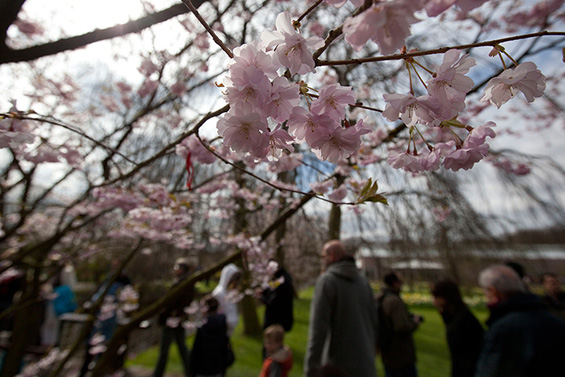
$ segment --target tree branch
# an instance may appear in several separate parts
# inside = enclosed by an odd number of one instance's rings
[[[182,14],[188,13],[187,7],[181,3],[155,13],[147,15],[136,20],[104,29],[97,29],[91,32],[80,35],[22,49],[14,50],[6,47],[0,55],[0,64],[32,61],[40,58],[83,47],[95,42],[116,38],[132,33],[136,33],[154,25],[168,20]],[[205,0],[194,0],[193,4],[196,9],[205,2]]]
[[[494,46],[506,42],[538,37],[547,36],[565,36],[565,32],[558,32],[542,31],[540,32],[521,35],[504,38],[476,43],[466,44],[423,51],[419,51],[401,54],[395,54],[391,55],[365,58],[329,61],[316,61],[316,66],[332,66],[343,65],[360,64],[372,62],[399,60],[419,56],[431,55],[444,53],[451,49],[464,50],[469,48]]]

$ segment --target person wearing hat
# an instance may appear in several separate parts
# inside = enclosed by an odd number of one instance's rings
[[[189,376],[190,370],[189,364],[190,362],[190,353],[185,341],[186,334],[182,323],[186,316],[184,309],[189,306],[194,296],[194,286],[191,285],[177,300],[175,300],[165,307],[158,319],[158,323],[163,327],[159,357],[153,376],[158,377],[163,376],[167,363],[170,346],[173,340],[177,343],[179,354],[181,358],[186,376]],[[186,258],[178,258],[175,262],[173,269],[175,280],[171,288],[172,290],[190,275],[192,268],[190,264]]]

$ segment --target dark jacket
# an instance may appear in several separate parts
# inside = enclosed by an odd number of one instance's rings
[[[387,328],[378,331],[387,331],[391,334],[390,339],[385,345],[379,345],[383,363],[388,370],[397,370],[402,369],[416,364],[416,356],[415,347],[413,339],[413,333],[418,327],[409,311],[407,307],[398,294],[387,288],[385,288],[379,300],[381,308],[379,311],[384,317],[381,321]]]
[[[549,311],[553,314],[565,320],[565,292],[561,292],[557,295],[557,299],[551,296],[547,295],[543,296],[543,299]]]
[[[451,357],[451,377],[473,377],[475,373],[476,364],[480,354],[482,347],[484,335],[484,330],[482,326],[476,318],[465,305],[456,308],[451,312],[445,312],[441,314],[446,326],[446,335]]]
[[[532,293],[521,293],[512,296],[491,308],[491,315],[487,322],[489,329],[486,334],[482,352],[477,365],[476,377],[561,377],[565,375],[565,367],[563,363],[565,359],[565,322],[546,311],[542,299]]]
[[[197,330],[192,349],[190,366],[192,375],[213,375],[222,373],[226,370],[228,342],[226,318],[224,314],[217,313],[208,316],[205,323]]]
[[[191,285],[179,298],[168,305],[161,313],[158,318],[158,322],[161,326],[165,326],[168,318],[173,317],[178,317],[182,319],[186,319],[186,314],[183,310],[190,305],[193,299],[195,293],[194,286],[195,285]],[[171,289],[175,288],[177,286],[184,280],[188,277],[188,274],[179,277],[172,286]]]
[[[293,310],[294,290],[291,276],[281,267],[275,274],[271,287],[263,291],[261,299],[265,305],[264,328],[274,324],[280,324],[286,331],[290,331],[292,328],[294,319],[293,314]],[[278,283],[281,278],[282,282]]]
[[[312,376],[317,369],[327,364],[332,364],[340,368],[351,377],[376,377],[375,362],[377,315],[372,289],[366,279],[358,273],[353,258],[332,263],[323,274],[317,280],[311,305],[309,333],[305,359],[305,365],[304,376]]]

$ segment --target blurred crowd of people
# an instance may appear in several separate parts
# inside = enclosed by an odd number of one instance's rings
[[[543,275],[544,296],[532,293],[525,279],[523,266],[515,263],[491,265],[479,274],[478,282],[485,295],[489,316],[484,325],[475,316],[465,303],[457,283],[450,279],[437,280],[431,287],[431,295],[445,325],[445,334],[450,355],[452,377],[555,377],[565,375],[560,361],[565,354],[565,294],[562,290],[557,276],[549,273]],[[410,312],[400,295],[404,282],[401,273],[391,271],[383,277],[383,290],[377,294],[357,267],[351,251],[340,241],[334,240],[325,244],[321,252],[322,272],[316,282],[310,310],[309,326],[303,372],[305,377],[376,377],[375,359],[378,354],[383,363],[386,377],[418,377],[416,350],[413,335],[424,321],[423,317]],[[162,306],[157,322],[161,329],[159,354],[153,376],[162,377],[165,371],[171,344],[176,342],[186,377],[223,377],[236,358],[231,337],[239,321],[238,301],[241,297],[242,270],[232,262],[222,268],[217,286],[209,292],[197,292],[191,278],[198,269],[188,258],[179,258],[174,262],[168,291],[173,293]],[[295,291],[291,275],[279,262],[272,260],[268,264],[269,282],[255,289],[255,298],[265,306],[263,322],[263,345],[260,377],[287,377],[294,363],[292,350],[285,342],[285,334],[293,329]],[[86,376],[104,348],[96,347],[111,339],[120,319],[115,307],[120,297],[131,285],[131,280],[124,274],[117,261],[113,261],[109,272],[94,295],[84,304],[84,308],[94,307],[97,316],[86,342],[86,355],[79,376]],[[72,266],[66,266],[50,278],[43,288],[44,312],[39,339],[42,345],[56,346],[60,340],[61,316],[76,311],[78,307],[75,292],[76,274]],[[17,270],[0,275],[0,302],[2,312],[12,306],[25,279]],[[0,330],[10,332],[13,318],[7,315],[0,324]],[[189,327],[195,334],[191,349],[186,342]]]
[[[484,293],[489,313],[485,329],[465,304],[457,283],[449,279],[438,280],[432,287],[431,291],[435,304],[445,324],[447,342],[450,353],[452,377],[557,377],[565,375],[562,361],[565,356],[565,294],[561,290],[557,276],[548,273],[543,276],[545,295],[541,297],[531,292],[524,278],[524,268],[513,262],[489,266],[479,274],[478,282]],[[356,268],[354,259],[343,243],[333,240],[324,245],[321,255],[324,272],[317,280],[310,314],[310,321],[304,373],[306,377],[336,376],[343,377],[376,377],[375,355],[380,354],[387,377],[417,377],[416,352],[413,335],[425,319],[410,312],[400,296],[403,283],[401,273],[391,272],[383,276],[384,289],[375,299],[369,284]]]

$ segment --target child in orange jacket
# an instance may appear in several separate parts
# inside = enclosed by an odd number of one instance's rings
[[[291,350],[284,344],[284,328],[280,325],[276,324],[268,327],[264,330],[264,345],[266,352],[266,357],[264,360],[261,372],[259,377],[288,377],[289,372],[293,365],[293,359]]]

